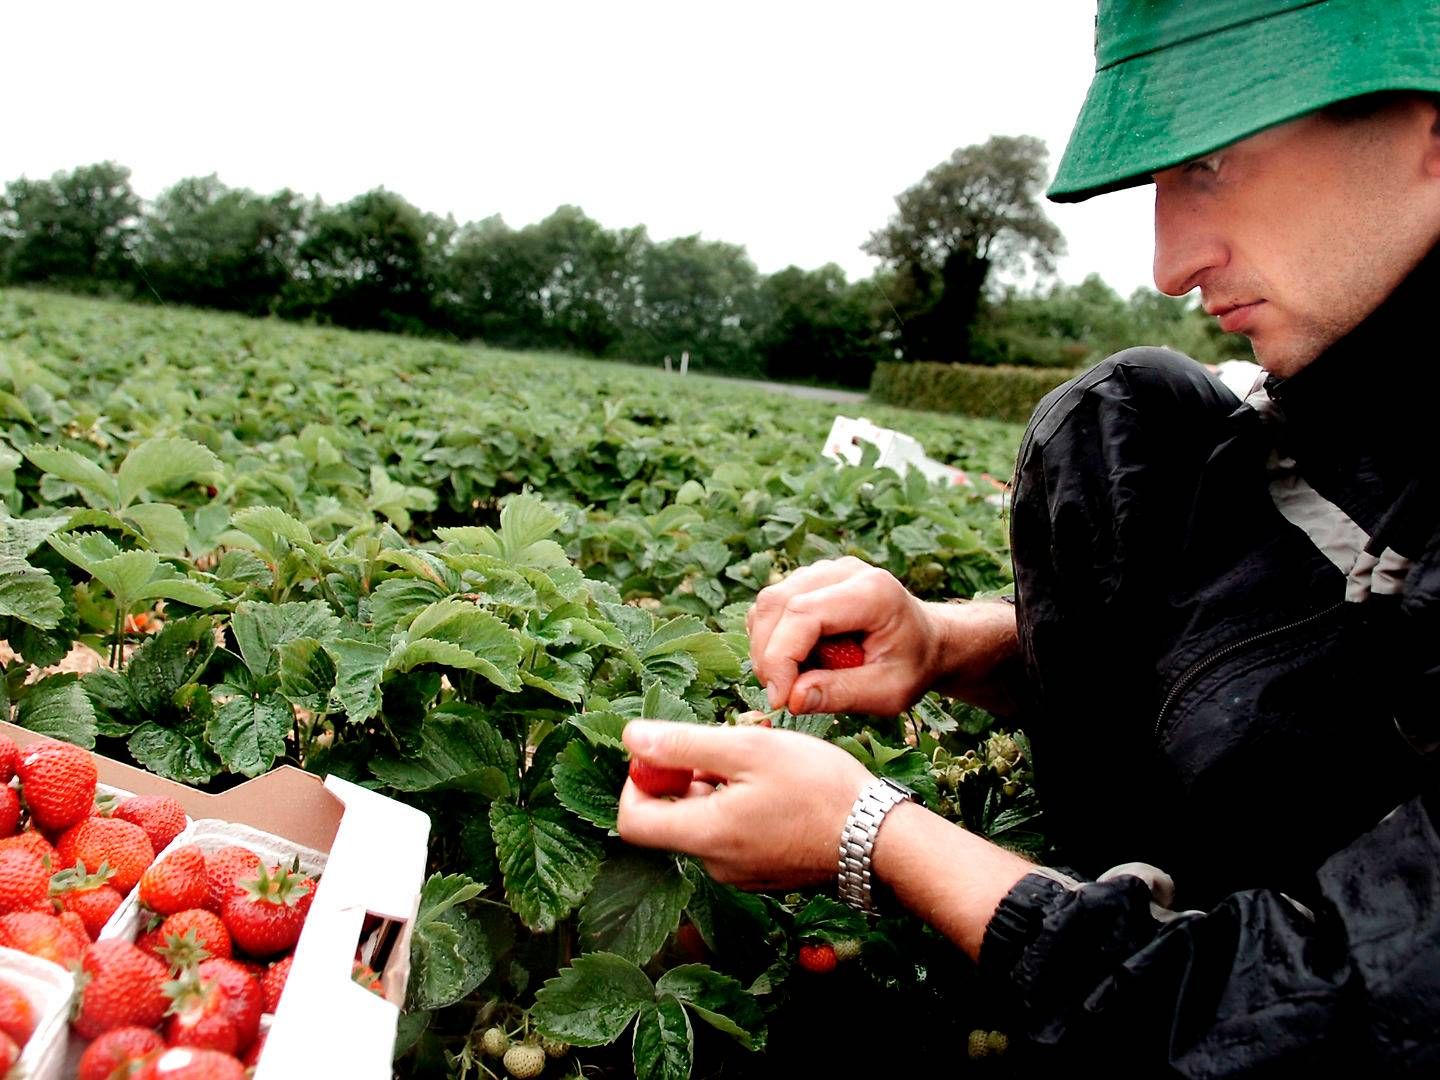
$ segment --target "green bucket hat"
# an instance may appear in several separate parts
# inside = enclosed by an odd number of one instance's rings
[[[1440,3],[1435,0],[1100,0],[1096,22],[1096,72],[1048,194],[1054,201],[1071,202],[1146,182],[1150,174],[1206,154],[1264,129],[1341,100],[1379,91],[1408,90],[1440,92]]]

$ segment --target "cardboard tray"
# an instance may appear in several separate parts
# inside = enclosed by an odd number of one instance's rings
[[[424,812],[334,776],[324,779],[286,765],[218,794],[206,793],[95,754],[100,783],[138,794],[168,795],[176,799],[194,822],[210,819],[250,826],[326,856],[325,868],[254,1080],[284,1080],[310,1068],[357,1080],[390,1080],[397,1025],[409,975],[410,941],[426,870],[430,821]],[[351,980],[353,958],[366,928],[373,966],[380,973],[384,999],[368,991]],[[0,731],[23,746],[45,737],[1,721]]]

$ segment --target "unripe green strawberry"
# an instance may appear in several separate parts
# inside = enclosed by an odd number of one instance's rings
[[[1008,1037],[1004,1032],[996,1031],[990,1031],[987,1035],[986,1043],[990,1053],[996,1056],[1002,1055],[1008,1050],[1009,1042]]]
[[[545,1052],[538,1046],[530,1044],[519,1044],[510,1047],[504,1054],[502,1060],[506,1071],[517,1080],[526,1080],[539,1075],[544,1069],[546,1061]]]
[[[834,943],[833,947],[837,961],[843,962],[857,958],[860,954],[862,949],[862,942],[856,938],[845,938]]]
[[[503,1029],[497,1026],[493,1026],[486,1029],[482,1034],[480,1041],[480,1048],[483,1054],[490,1057],[502,1057],[510,1047],[509,1037]]]
[[[572,1046],[562,1040],[542,1037],[540,1045],[547,1056],[551,1058],[562,1058],[570,1052]]]
[[[970,1059],[977,1060],[989,1056],[990,1052],[988,1039],[989,1033],[983,1030],[977,1029],[971,1031],[968,1037],[967,1050]]]

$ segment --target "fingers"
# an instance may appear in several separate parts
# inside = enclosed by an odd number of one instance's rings
[[[760,751],[754,738],[757,729],[641,719],[632,721],[625,727],[622,738],[631,753],[655,764],[670,768],[689,768],[703,776],[716,779],[734,778],[744,773]]]
[[[652,797],[639,790],[633,782],[627,780],[620,794],[616,828],[623,840],[638,846],[677,851],[691,851],[705,848],[712,829],[714,788],[695,781],[686,798],[675,800]]]
[[[823,560],[795,571],[782,582],[761,591],[747,614],[747,630],[750,636],[752,662],[763,685],[768,679],[762,672],[764,654],[774,628],[792,601],[808,591],[837,583],[867,568],[867,564],[852,556],[837,560]],[[772,707],[778,707],[782,697],[772,701]]]

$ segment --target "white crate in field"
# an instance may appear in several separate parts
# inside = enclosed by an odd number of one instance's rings
[[[837,416],[825,441],[822,455],[838,462],[857,465],[862,461],[863,443],[873,444],[878,451],[877,466],[887,468],[902,475],[913,467],[933,482],[937,480],[954,485],[972,486],[964,470],[931,459],[925,453],[923,445],[912,437],[901,432],[877,426],[868,419]]]

